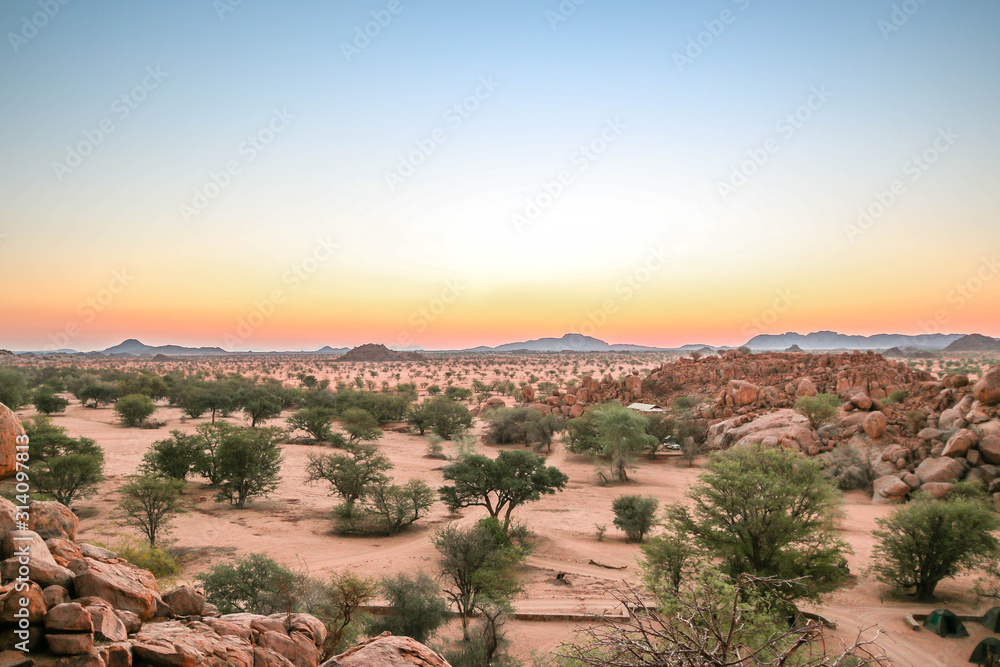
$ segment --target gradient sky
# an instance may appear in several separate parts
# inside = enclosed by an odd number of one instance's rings
[[[8,0],[0,11],[0,297],[0,347],[101,349],[132,336],[151,344],[219,345],[228,349],[311,349],[373,342],[448,348],[582,332],[611,342],[740,344],[756,333],[833,329],[846,333],[979,332],[999,337],[1000,207],[1000,5],[993,0],[898,2],[883,0],[657,2],[593,0],[396,0],[282,3],[260,0],[107,1]],[[418,166],[391,184],[402,160]],[[879,214],[858,225],[861,208]],[[354,42],[366,28],[376,36]]]

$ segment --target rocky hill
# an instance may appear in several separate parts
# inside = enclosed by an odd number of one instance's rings
[[[404,352],[391,350],[382,344],[369,343],[353,348],[340,356],[336,361],[365,362],[411,361],[418,361],[424,358],[421,354],[414,352]]]
[[[970,334],[959,339],[948,345],[944,350],[946,352],[1000,352],[1000,340],[979,334]]]

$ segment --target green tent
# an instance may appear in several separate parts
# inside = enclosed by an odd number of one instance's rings
[[[1000,606],[994,607],[985,613],[980,620],[981,623],[993,632],[1000,632]]]
[[[962,621],[952,612],[946,609],[934,610],[929,614],[924,621],[923,626],[929,629],[936,634],[943,637],[967,637],[968,633]]]
[[[992,637],[987,637],[978,644],[969,658],[969,662],[979,665],[989,665],[992,658],[994,664],[1000,661],[1000,640]]]

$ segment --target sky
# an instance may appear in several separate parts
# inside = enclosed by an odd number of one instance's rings
[[[135,337],[148,344],[209,345],[233,350],[306,349],[367,343],[447,349],[579,332],[614,343],[739,345],[758,333],[827,330],[856,334],[957,332],[1000,336],[1000,224],[1000,114],[1000,5],[992,0],[651,1],[565,0],[344,0],[340,2],[240,0],[119,1],[7,0],[0,13],[0,348],[92,350]]]

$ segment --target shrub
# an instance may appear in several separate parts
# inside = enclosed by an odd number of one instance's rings
[[[118,510],[119,516],[126,525],[139,529],[145,536],[151,546],[155,546],[158,538],[169,532],[171,521],[176,514],[182,511],[180,500],[183,484],[180,480],[148,474],[130,476],[121,489]]]
[[[391,614],[373,619],[366,629],[367,633],[372,636],[388,631],[395,635],[411,637],[418,642],[426,642],[447,619],[448,606],[440,596],[440,589],[436,582],[425,573],[413,575],[401,574],[383,579],[380,584],[388,603]]]
[[[250,498],[266,496],[278,486],[283,455],[279,444],[280,428],[243,428],[234,430],[223,438],[216,452],[216,465],[220,478],[218,499],[226,500],[239,509],[243,509]]]
[[[834,394],[818,394],[814,396],[802,397],[796,401],[794,409],[801,414],[806,417],[813,429],[818,429],[826,423],[834,419],[838,412],[841,400]]]
[[[636,495],[622,495],[615,499],[612,506],[615,517],[613,524],[625,533],[629,542],[640,542],[653,526],[658,505],[658,501],[652,497],[643,497]]]
[[[908,391],[902,389],[891,392],[885,402],[890,403],[900,403],[904,401],[908,395]]]
[[[148,396],[144,394],[132,394],[121,398],[116,401],[114,408],[119,415],[122,424],[127,427],[138,427],[149,417],[155,412],[156,406],[152,399]]]
[[[104,451],[93,440],[86,438],[70,438],[64,429],[56,425],[47,417],[37,417],[24,423],[25,432],[29,437],[29,459],[31,467],[31,479],[37,489],[68,506],[77,498],[89,496],[95,492],[99,483],[103,479]]]
[[[163,579],[170,580],[181,574],[183,567],[179,560],[167,552],[159,548],[137,540],[124,540],[109,548],[121,558],[138,567],[148,570],[159,580]]]
[[[161,475],[182,481],[186,480],[187,476],[196,469],[204,450],[204,439],[197,435],[187,435],[177,430],[173,430],[170,438],[154,442],[144,456],[140,467],[141,471],[156,475]]]
[[[320,442],[333,440],[334,435],[331,428],[334,417],[334,411],[331,407],[315,406],[301,409],[288,418],[287,423],[291,430],[300,430],[305,432],[315,440]]]
[[[13,368],[0,368],[0,402],[12,410],[16,410],[23,406],[28,397],[27,385],[24,377],[21,372]]]
[[[857,489],[870,490],[875,477],[874,468],[871,461],[856,447],[847,443],[843,443],[834,448],[830,455],[825,471],[836,483],[839,488],[844,491]]]
[[[282,565],[263,553],[251,553],[245,556],[214,565],[208,571],[195,575],[201,580],[208,602],[217,606],[221,613],[248,613],[266,615],[300,609],[307,586],[306,576]]]
[[[36,392],[33,400],[33,404],[38,412],[42,414],[49,415],[63,412],[68,406],[69,402],[60,396],[56,395],[52,388],[47,386],[40,389]]]
[[[489,425],[486,434],[486,442],[493,444],[520,444],[526,446],[534,446],[536,450],[550,449],[554,435],[565,428],[565,421],[561,416],[550,414],[546,415],[537,409],[526,407],[516,407],[514,408],[500,408],[491,412],[488,418]]]

